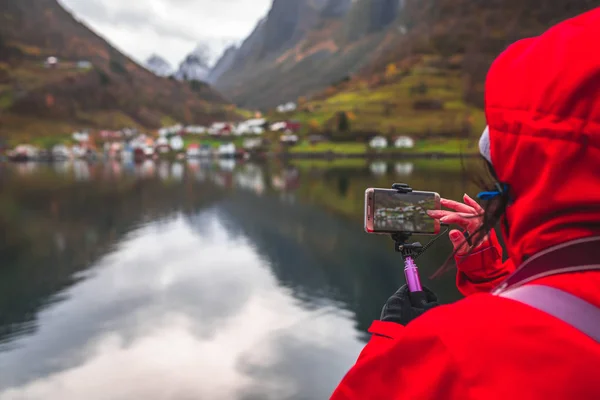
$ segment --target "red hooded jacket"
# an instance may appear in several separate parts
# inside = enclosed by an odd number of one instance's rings
[[[500,181],[509,184],[512,201],[506,214],[510,232],[503,231],[510,259],[502,265],[500,247],[495,236],[475,254],[457,259],[457,285],[466,298],[451,305],[436,307],[404,327],[396,323],[375,321],[369,331],[374,335],[333,395],[332,400],[355,399],[600,399],[600,344],[562,321],[517,301],[489,294],[528,257],[550,247],[579,238],[600,236],[600,50],[600,8],[559,24],[539,37],[519,41],[506,50],[491,67],[486,84],[486,115],[490,130],[492,163]],[[566,291],[600,307],[600,271],[566,273],[531,281]]]

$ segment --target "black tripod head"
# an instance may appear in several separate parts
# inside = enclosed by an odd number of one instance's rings
[[[399,233],[393,233],[391,236],[395,243],[395,251],[402,253],[403,258],[409,256],[415,258],[419,256],[424,250],[424,247],[421,243],[417,242],[410,244],[406,242],[412,237],[412,233],[403,232]],[[392,185],[392,189],[404,194],[412,192],[413,190],[408,184],[402,183],[395,183]]]

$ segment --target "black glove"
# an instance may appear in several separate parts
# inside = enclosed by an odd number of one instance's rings
[[[423,292],[410,293],[407,285],[404,285],[387,301],[383,308],[380,320],[382,321],[398,323],[405,326],[414,319],[433,308],[439,306],[437,297],[432,291],[423,286]]]

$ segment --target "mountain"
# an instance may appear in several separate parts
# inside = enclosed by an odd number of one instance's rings
[[[364,78],[383,72],[390,63],[403,64],[422,62],[430,64],[430,71],[437,70],[436,74],[446,74],[457,70],[463,82],[462,92],[463,98],[467,103],[483,107],[483,92],[486,75],[494,59],[511,44],[520,39],[538,35],[557,23],[579,14],[590,10],[598,6],[598,0],[503,0],[483,1],[461,0],[404,0],[402,11],[390,25],[384,40],[380,43],[361,73]],[[433,64],[430,59],[438,59]]]
[[[199,44],[193,52],[188,55],[180,65],[178,70],[175,74],[176,79],[183,81],[206,81],[211,70],[209,63],[210,53],[209,47],[203,44]]]
[[[304,123],[313,132],[357,138],[364,133],[363,139],[374,133],[388,135],[408,134],[418,139],[453,139],[455,144],[463,141],[468,143],[480,135],[486,124],[483,103],[486,74],[493,60],[509,45],[522,38],[538,35],[553,25],[597,6],[597,0],[556,1],[518,0],[499,0],[475,2],[471,0],[406,0],[394,19],[372,20],[361,27],[364,37],[360,40],[371,44],[371,48],[364,55],[365,62],[347,79],[332,81],[321,90],[312,92],[310,98],[300,99],[298,110],[285,116]],[[312,68],[311,73],[323,70],[323,62]],[[276,112],[271,111],[272,118],[282,118]],[[352,48],[352,43],[334,56]],[[277,82],[272,80],[271,85],[276,86]],[[345,121],[343,130],[340,121]]]
[[[254,57],[261,51],[265,37],[266,18],[260,19],[252,32],[242,43],[235,56],[235,59],[232,66],[236,69],[241,68],[247,63],[252,62],[252,58]]]
[[[215,64],[208,75],[207,82],[211,84],[218,80],[222,74],[231,68],[235,61],[236,57],[238,53],[238,47],[234,45],[233,46],[229,46]]]
[[[320,1],[318,6],[307,0],[300,0],[294,3],[275,0],[269,13],[253,33],[254,46],[248,49],[243,59],[237,57],[232,66],[215,81],[215,87],[239,105],[269,109],[282,103],[317,94],[339,82],[353,78],[364,82],[379,78],[390,64],[407,72],[412,64],[428,65],[427,58],[438,60],[435,66],[425,68],[441,70],[439,74],[456,73],[463,84],[459,98],[471,105],[482,106],[483,99],[482,92],[486,73],[493,59],[509,44],[521,38],[539,34],[556,22],[598,6],[598,0],[372,0],[336,0]]]
[[[352,4],[352,0],[330,0],[325,2],[323,7],[321,10],[321,15],[326,18],[340,17],[346,14],[349,10]]]
[[[75,18],[55,0],[3,0],[0,5],[0,135],[38,136],[69,133],[72,129],[91,128],[120,129],[126,126],[153,129],[174,121],[203,124],[227,118],[236,118],[233,107],[208,85],[184,83],[158,77],[121,53]],[[49,56],[59,58],[56,65],[43,65]]]
[[[146,62],[146,68],[152,72],[156,75],[162,77],[167,77],[173,74],[173,69],[171,65],[167,61],[161,57],[157,55],[152,55]]]
[[[239,104],[255,107],[268,108],[289,101],[294,101],[300,96],[312,93],[360,69],[368,60],[369,54],[376,49],[383,36],[382,31],[395,20],[401,8],[402,1],[396,0],[322,0],[318,1],[300,0],[293,2],[274,0],[267,17],[261,21],[242,47],[243,51],[237,57],[230,69],[224,73],[214,82],[215,87]]]

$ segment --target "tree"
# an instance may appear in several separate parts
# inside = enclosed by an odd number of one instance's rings
[[[350,121],[345,111],[340,111],[342,112],[338,112],[338,131],[343,132],[348,132],[350,129]]]
[[[389,79],[393,77],[397,74],[398,70],[396,65],[393,63],[391,63],[387,65],[385,75],[387,79]]]
[[[314,119],[313,119],[309,121],[309,131],[312,133],[319,132],[321,128],[321,127],[318,121]]]

